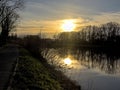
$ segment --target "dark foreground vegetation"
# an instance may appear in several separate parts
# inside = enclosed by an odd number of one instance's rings
[[[63,73],[59,71],[56,71],[54,67],[47,64],[45,59],[40,56],[39,59],[35,59],[29,52],[24,49],[20,49],[20,53],[17,69],[16,74],[15,74],[12,86],[13,90],[80,90],[80,86],[77,86],[74,82],[69,80],[64,74],[63,76]]]

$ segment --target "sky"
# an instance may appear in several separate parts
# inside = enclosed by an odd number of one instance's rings
[[[76,27],[75,31],[79,31],[81,28],[81,27],[89,25],[96,25],[103,24],[109,22],[120,22],[120,0],[25,0],[25,9],[19,12],[21,17],[20,16],[20,20],[18,24],[17,30],[16,32],[20,35],[33,34],[37,34],[41,32],[44,33],[49,36],[48,33],[50,34],[58,33],[62,31],[60,27],[64,21],[65,20],[74,20],[76,25]]]

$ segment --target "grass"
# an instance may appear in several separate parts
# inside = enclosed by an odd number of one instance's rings
[[[59,83],[59,82],[50,77],[51,76],[47,69],[36,59],[30,56],[28,52],[24,50],[21,51],[24,53],[21,53],[21,57],[20,55],[19,60],[16,73],[14,77],[13,85],[12,86],[13,90],[62,90],[62,88]]]

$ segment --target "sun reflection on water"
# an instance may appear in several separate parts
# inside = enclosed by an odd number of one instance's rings
[[[81,69],[82,67],[79,61],[74,58],[75,57],[69,56],[65,58],[64,58],[62,62],[64,64],[62,64],[64,68],[72,69],[76,70],[74,69],[78,70],[76,69]]]
[[[65,58],[64,61],[65,64],[70,65],[72,64],[72,60],[69,58]]]

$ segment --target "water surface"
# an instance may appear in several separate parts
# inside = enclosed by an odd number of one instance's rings
[[[120,53],[116,51],[103,50],[97,49],[81,49],[68,49],[61,48],[57,49],[47,49],[43,50],[42,55],[47,59],[49,63],[57,67],[56,68],[56,69],[61,70],[71,79],[75,81],[77,84],[81,85],[83,90],[120,90]]]

